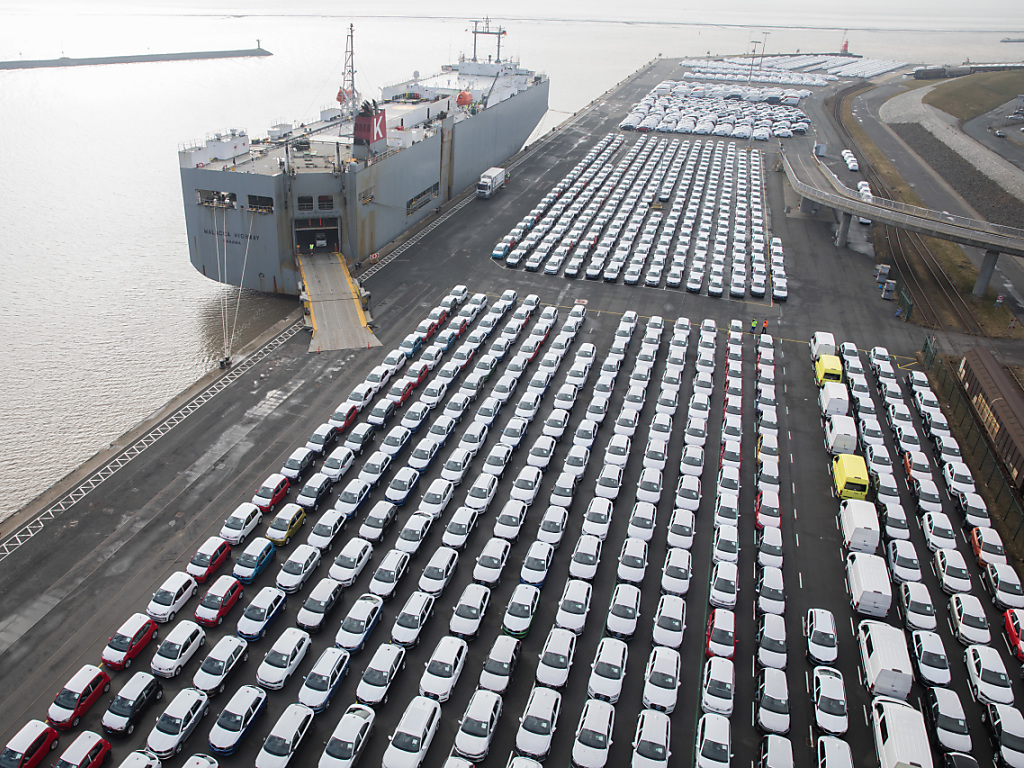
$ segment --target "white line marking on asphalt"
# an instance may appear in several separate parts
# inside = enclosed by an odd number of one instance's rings
[[[803,589],[802,577],[802,573],[798,571],[798,581],[801,589]]]
[[[800,548],[799,547],[800,545],[799,541],[799,537],[798,533],[794,532],[794,536],[796,547]]]

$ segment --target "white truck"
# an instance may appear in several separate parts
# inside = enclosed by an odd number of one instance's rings
[[[849,394],[844,384],[835,382],[828,382],[824,384],[819,392],[819,404],[822,416],[825,417],[831,415],[849,415]]]
[[[847,556],[847,578],[852,608],[858,613],[882,619],[887,615],[892,603],[892,586],[884,558],[874,554],[858,552],[850,552]]]
[[[887,697],[875,697],[871,703],[870,722],[880,768],[901,768],[905,766],[917,766],[921,768],[933,768],[932,753],[924,718],[921,712],[909,704]]]
[[[906,638],[902,630],[878,621],[864,620],[858,625],[857,638],[866,689],[873,696],[889,697],[906,702],[910,693],[914,678]]]
[[[850,552],[857,552],[871,554],[875,554],[880,540],[880,527],[877,513],[873,504],[864,500],[846,499],[840,503],[840,525],[845,548]]]
[[[844,415],[837,414],[825,416],[825,436],[824,440],[825,446],[829,453],[833,455],[844,454],[852,454],[857,452],[857,436],[856,425],[852,417]]]
[[[816,360],[822,355],[836,355],[836,346],[835,339],[832,333],[822,331],[818,331],[813,334],[810,341],[810,352],[812,360]]]
[[[491,197],[506,184],[506,169],[499,167],[491,167],[482,173],[476,189],[478,198],[487,199]]]

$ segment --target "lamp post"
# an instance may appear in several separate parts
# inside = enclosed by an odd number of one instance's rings
[[[765,53],[766,47],[767,39],[770,34],[769,30],[763,32],[764,40],[762,44],[761,58],[760,56],[759,68],[763,68],[763,61]]]
[[[757,54],[756,49],[758,45],[762,45],[760,41],[751,41],[752,46],[753,46],[749,71],[748,74],[748,83],[752,81],[752,74]]]

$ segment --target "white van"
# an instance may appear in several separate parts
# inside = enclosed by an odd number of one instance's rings
[[[907,703],[887,697],[877,697],[872,701],[870,716],[871,728],[880,768],[897,768],[897,766],[916,766],[920,768],[933,768],[932,754],[925,723],[922,713]]]
[[[873,504],[864,500],[846,499],[840,503],[840,526],[844,541],[844,545],[849,552],[875,554],[880,540],[880,527],[876,511]]]
[[[813,334],[810,341],[810,351],[811,359],[815,360],[822,355],[836,355],[836,345],[834,335],[828,332],[818,331]]]
[[[844,454],[852,454],[857,452],[857,436],[856,425],[852,417],[845,415],[827,415],[825,419],[825,434],[824,443],[827,450],[831,455]]]
[[[849,396],[845,386],[841,383],[835,382],[826,382],[819,392],[819,406],[823,417],[831,415],[849,415]]]
[[[864,620],[858,625],[857,638],[866,689],[873,696],[884,696],[905,701],[909,695],[913,684],[913,671],[904,632],[900,629],[878,621]]]
[[[892,588],[888,571],[884,559],[876,555],[859,552],[852,552],[847,555],[847,577],[852,609],[859,613],[879,618],[886,617],[892,602]]]

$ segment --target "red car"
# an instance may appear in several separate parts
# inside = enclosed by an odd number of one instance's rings
[[[411,364],[409,368],[406,372],[405,378],[414,381],[414,386],[418,386],[425,381],[430,371],[429,365],[425,362],[416,362]]]
[[[458,337],[461,337],[468,329],[468,323],[466,318],[462,317],[456,317],[449,323],[448,328],[455,331]]]
[[[339,432],[343,432],[354,423],[359,413],[359,408],[346,402],[342,404],[335,412],[328,422],[335,426]]]
[[[229,561],[232,547],[222,538],[214,536],[207,539],[201,546],[186,567],[186,572],[194,578],[199,583],[204,583],[209,577],[215,573],[220,566]]]
[[[1024,610],[1020,609],[1007,609],[1004,613],[1004,627],[1007,637],[1007,641],[1008,645],[1015,655],[1018,660],[1024,661]]]
[[[731,610],[716,608],[709,615],[706,632],[706,656],[720,656],[730,659],[734,657],[736,640],[735,629],[735,616]]]
[[[290,489],[290,480],[282,474],[274,473],[267,478],[253,497],[252,502],[263,512],[267,513],[271,512],[284,500]]]
[[[120,670],[130,667],[133,659],[138,656],[151,640],[157,636],[157,624],[154,620],[142,613],[135,613],[126,620],[111,638],[101,654],[101,658],[104,664],[114,670]]]
[[[387,400],[393,402],[396,407],[401,407],[411,396],[416,386],[416,381],[408,378],[403,378],[394,384],[386,395]]]
[[[437,326],[438,328],[448,320],[448,310],[442,306],[438,306],[431,310],[428,316]]]
[[[530,363],[536,358],[542,343],[538,338],[532,337],[526,340],[519,349],[519,353],[525,355]]]
[[[64,751],[55,765],[65,768],[99,768],[105,761],[111,752],[111,744],[105,739],[90,731],[85,731],[76,738],[74,742]]]
[[[59,729],[65,730],[77,726],[81,718],[110,687],[110,678],[105,671],[94,665],[88,664],[82,667],[65,685],[49,708],[47,714],[49,723]]]
[[[201,625],[209,627],[219,626],[232,607],[239,602],[243,594],[243,587],[240,581],[232,576],[226,574],[220,576],[211,586],[202,599],[195,612],[195,621]]]
[[[13,768],[36,768],[51,751],[57,748],[59,735],[54,728],[38,720],[30,720],[16,733],[3,750],[3,765]]]

